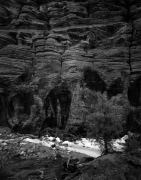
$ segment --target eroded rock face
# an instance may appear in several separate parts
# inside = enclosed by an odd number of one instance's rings
[[[102,93],[106,91],[109,98],[121,95],[124,97],[121,106],[123,106],[124,101],[128,101],[130,106],[140,106],[140,79],[141,73],[140,69],[141,63],[141,53],[140,49],[141,43],[140,35],[141,31],[141,14],[140,9],[141,5],[140,0],[133,1],[127,0],[104,0],[100,1],[94,0],[73,0],[62,1],[54,0],[20,0],[0,1],[0,90],[4,92],[6,112],[1,102],[0,111],[1,125],[8,120],[13,127],[17,120],[22,130],[27,128],[31,132],[39,130],[43,121],[47,116],[44,109],[44,103],[58,85],[62,84],[63,82],[67,83],[68,91],[71,95],[71,106],[67,101],[61,100],[61,97],[66,98],[68,95],[57,95],[61,96],[55,100],[59,99],[60,106],[56,105],[54,107],[66,110],[60,110],[60,116],[63,117],[63,113],[68,115],[64,123],[68,126],[85,121],[85,117],[84,113],[90,105],[86,105],[87,97],[83,98],[82,94],[87,88],[95,92],[99,91]],[[124,107],[122,113],[129,114],[128,110]],[[66,109],[62,106],[70,107]]]
[[[41,131],[46,127],[56,128],[65,129],[69,116],[70,107],[71,103],[71,93],[68,88],[66,84],[64,83],[63,83],[59,86],[53,87],[55,88],[51,90],[45,99],[44,105],[45,113],[46,111],[45,118],[45,119],[43,123],[40,131]]]

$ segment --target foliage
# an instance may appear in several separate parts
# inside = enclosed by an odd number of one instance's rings
[[[128,132],[128,136],[127,145],[125,151],[126,152],[125,155],[127,162],[136,168],[141,166],[141,134],[134,133]]]
[[[115,98],[108,99],[106,93],[103,94],[99,93],[91,93],[91,95],[95,96],[96,102],[97,103],[92,103],[91,106],[90,111],[86,118],[87,123],[88,122],[91,129],[90,133],[88,133],[88,137],[90,137],[95,138],[97,142],[99,142],[101,147],[102,153],[107,153],[107,152],[112,150],[112,140],[116,138],[119,138],[123,130],[123,126],[124,112],[123,114],[124,105],[121,100],[122,99],[118,100]]]
[[[126,149],[126,152],[130,153],[134,151],[140,150],[141,152],[141,134],[134,133],[128,132],[128,137]]]

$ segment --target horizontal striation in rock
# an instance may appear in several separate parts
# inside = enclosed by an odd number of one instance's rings
[[[21,45],[8,45],[0,50],[0,77],[6,77],[10,79],[12,79],[10,78],[16,79],[22,74],[27,70],[25,69],[30,69],[32,66],[33,65],[34,53],[31,49],[30,47]]]
[[[42,105],[49,92],[63,82],[66,82],[72,95],[69,123],[84,120],[84,111],[88,109],[88,105],[81,95],[82,91],[88,89],[102,92],[106,91],[110,98],[120,94],[126,102],[128,94],[128,88],[131,82],[139,78],[141,74],[140,52],[141,44],[141,40],[140,36],[141,32],[141,5],[140,0],[79,0],[66,0],[68,1],[50,0],[2,0],[0,3],[0,80],[7,82],[14,88],[14,84],[10,84],[13,81],[18,82],[20,85],[15,84],[16,88],[23,91],[22,85],[25,85],[24,89],[33,88],[32,90],[40,100]]]
[[[141,74],[141,54],[140,50],[141,46],[141,37],[140,39],[141,33],[141,2],[138,0],[136,2],[132,1],[131,11],[132,25],[132,31],[131,44],[130,51],[131,57],[130,55],[131,69],[131,74],[130,79],[131,83],[136,81],[136,79],[140,78]]]

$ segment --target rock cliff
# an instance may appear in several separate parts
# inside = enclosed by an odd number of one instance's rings
[[[5,125],[10,124],[10,126],[15,127],[22,132],[38,132],[42,123],[48,126],[64,128],[85,121],[85,112],[88,110],[91,103],[98,103],[89,97],[85,90],[100,92],[107,92],[108,99],[116,97],[116,103],[123,105],[128,103],[128,108],[124,107],[119,114],[124,114],[123,119],[129,119],[131,123],[136,117],[138,124],[140,124],[139,120],[141,116],[140,112],[141,98],[141,50],[141,0],[40,0],[0,0],[0,125]],[[138,111],[138,116],[135,115]]]

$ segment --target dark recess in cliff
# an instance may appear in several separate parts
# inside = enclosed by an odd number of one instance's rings
[[[1,79],[0,77],[0,126],[6,126],[10,127],[8,120],[8,109],[7,111],[8,103],[8,93],[7,88],[8,90],[9,82],[4,78]]]
[[[66,84],[64,83],[63,83],[59,86],[58,86],[51,90],[45,99],[44,105],[46,117],[44,121],[43,122],[40,132],[44,130],[47,127],[65,129],[68,120],[70,108],[71,102],[71,93],[68,88]]]
[[[31,93],[30,92],[26,93],[27,92],[22,92],[18,94],[17,94],[13,97],[11,99],[8,105],[8,109],[9,115],[11,118],[15,115],[16,112],[18,114],[16,115],[25,114],[30,115],[30,108],[33,103],[33,98]]]
[[[0,93],[0,126],[9,126],[7,112],[7,97],[4,93]]]
[[[15,42],[16,45],[18,45],[17,34],[17,32],[9,32],[9,36],[11,36],[11,37]]]
[[[122,80],[120,79],[122,78],[117,78],[116,80],[112,82],[112,83],[107,91],[107,94],[110,99],[112,96],[116,96],[118,94],[122,93],[124,89],[124,85]]]
[[[93,90],[103,92],[106,90],[106,85],[105,83],[97,72],[93,70],[89,69],[88,69],[84,71],[84,80],[83,80],[85,85],[90,89]]]
[[[135,110],[130,112],[128,116],[126,124],[127,128],[127,130],[132,132],[135,133],[141,133],[141,109],[137,109]]]
[[[18,77],[17,82],[19,84],[26,82],[30,82],[31,78],[33,73],[31,69],[29,70],[30,69],[25,69],[25,72],[24,72]]]
[[[135,82],[131,83],[130,82],[130,86],[128,90],[128,97],[129,101],[132,106],[137,106],[141,105],[141,77],[139,77]]]

